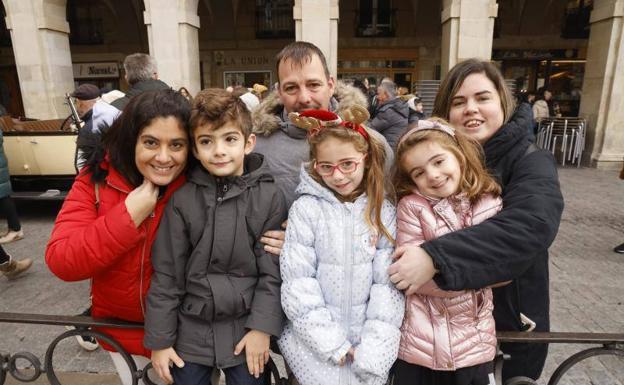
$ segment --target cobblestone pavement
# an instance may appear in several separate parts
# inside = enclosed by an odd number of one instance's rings
[[[617,171],[602,171],[590,169],[562,168],[559,173],[566,205],[559,233],[550,253],[552,331],[624,332],[624,255],[614,253],[611,248],[624,241],[624,181],[617,180]],[[77,314],[89,306],[88,282],[66,283],[55,278],[46,268],[43,255],[58,205],[32,203],[19,205],[26,237],[22,240],[5,246],[9,253],[17,257],[32,257],[36,263],[27,275],[11,282],[0,276],[0,311],[54,314]],[[7,324],[0,324],[0,352],[30,351],[42,360],[49,343],[65,329],[60,327]],[[560,384],[624,385],[624,359],[610,356],[589,359],[569,372]],[[100,350],[90,353],[83,351],[73,339],[62,342],[55,353],[54,368],[61,372],[110,373],[114,371],[108,356]],[[588,346],[561,344],[551,346],[546,368],[540,384],[546,384],[549,376],[566,357]]]

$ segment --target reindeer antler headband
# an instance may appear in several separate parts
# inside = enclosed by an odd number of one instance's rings
[[[314,109],[302,111],[301,113],[293,112],[289,113],[289,119],[298,127],[302,129],[307,130],[310,137],[317,135],[323,128],[328,127],[342,126],[355,131],[362,135],[368,142],[369,135],[361,124],[369,118],[369,113],[365,108],[358,106],[354,106],[343,112],[343,119],[335,113],[325,110],[318,110]]]

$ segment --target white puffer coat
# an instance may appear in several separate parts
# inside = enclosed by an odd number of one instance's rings
[[[279,340],[279,348],[298,381],[303,385],[355,385],[359,384],[376,385],[385,383],[389,371],[397,356],[405,302],[404,297],[390,282],[387,270],[392,261],[393,246],[387,238],[376,236],[364,220],[367,199],[364,194],[351,203],[341,203],[330,190],[317,183],[302,166],[298,193],[299,197],[290,209],[285,243],[280,258],[282,285],[282,306],[289,320]],[[395,231],[395,208],[386,200],[382,209],[382,221],[394,237]],[[355,359],[341,367],[338,363],[351,347],[355,349]]]

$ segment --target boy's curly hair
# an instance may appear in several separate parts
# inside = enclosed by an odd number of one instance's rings
[[[194,132],[199,126],[209,125],[215,128],[219,127],[229,122],[235,124],[241,131],[246,140],[251,133],[252,127],[251,116],[244,102],[238,97],[223,89],[215,88],[209,88],[201,91],[197,94],[193,100],[190,122],[191,132]]]

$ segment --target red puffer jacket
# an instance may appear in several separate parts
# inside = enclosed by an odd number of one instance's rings
[[[68,281],[92,280],[92,317],[113,318],[135,322],[143,322],[146,296],[152,272],[151,261],[151,248],[161,216],[169,198],[185,181],[183,174],[169,185],[163,197],[158,200],[154,213],[136,228],[125,206],[125,198],[134,189],[119,173],[105,162],[101,166],[108,169],[107,179],[98,186],[99,203],[96,209],[95,185],[90,181],[91,173],[83,171],[76,179],[57,217],[45,254],[46,262],[53,273],[63,280]],[[129,353],[150,356],[150,351],[143,347],[143,329],[99,329],[115,338]],[[108,351],[113,348],[102,344]]]
[[[417,294],[408,297],[406,301],[406,312],[401,329],[402,333],[398,357],[404,361],[437,370],[454,370],[487,362],[493,360],[496,350],[495,324],[492,312],[493,308],[492,292],[489,288],[459,291],[442,291],[432,280],[419,288]],[[401,199],[397,207],[397,245],[411,244],[416,245],[454,231],[477,224],[493,216],[502,209],[502,199],[486,195],[472,205],[464,195],[457,195],[439,200],[433,200],[415,193]]]

